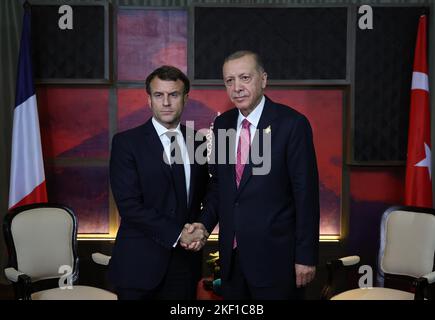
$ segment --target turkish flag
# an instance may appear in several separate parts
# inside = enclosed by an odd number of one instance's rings
[[[427,36],[426,32],[427,20],[426,15],[421,15],[419,22],[418,31],[415,51],[411,95],[407,156],[405,191],[405,204],[408,205],[424,207],[432,207],[431,159],[430,117],[428,76],[427,53]]]

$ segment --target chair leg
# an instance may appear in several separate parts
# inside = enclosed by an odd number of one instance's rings
[[[427,279],[422,277],[422,278],[417,279],[414,281],[415,291],[415,295],[414,300],[424,300],[424,293],[425,289],[428,285],[428,281]]]
[[[17,296],[23,300],[31,300],[32,285],[31,278],[28,276],[23,274],[18,277],[18,279],[16,287],[16,292]]]

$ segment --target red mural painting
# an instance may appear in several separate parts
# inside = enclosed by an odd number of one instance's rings
[[[50,88],[42,87],[37,90],[38,104],[40,116],[41,136],[44,157],[48,158],[65,157],[77,157],[82,158],[86,157],[107,158],[109,150],[108,122],[108,109],[109,89],[94,89]]]
[[[118,58],[118,80],[144,80],[148,74],[161,65],[166,64],[171,64],[181,69],[182,71],[187,72],[187,12],[183,10],[137,10],[121,9],[118,14],[117,42]]]
[[[110,229],[109,222],[109,185],[108,168],[105,166],[100,167],[90,166],[91,167],[63,166],[47,166],[46,174],[48,195],[49,201],[57,203],[61,203],[65,204],[74,210],[78,220],[78,232],[82,234],[108,234]]]
[[[107,166],[97,167],[85,165],[88,158],[105,160],[109,157],[108,108],[109,93],[108,89],[92,89],[54,88],[42,87],[37,90],[41,135],[44,159],[51,164],[53,159],[67,158],[77,162],[77,165],[46,165],[46,174],[48,197],[50,202],[62,203],[72,208],[77,215],[78,221],[79,233],[105,234],[109,232],[109,194],[108,171]]]

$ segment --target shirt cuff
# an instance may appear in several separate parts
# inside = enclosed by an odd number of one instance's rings
[[[181,237],[182,232],[181,231],[178,237],[173,246],[175,248],[177,245],[179,241],[179,240]]]

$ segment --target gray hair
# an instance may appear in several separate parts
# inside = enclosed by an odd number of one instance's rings
[[[226,57],[224,61],[224,64],[228,62],[229,61],[238,59],[243,57],[249,55],[253,57],[256,63],[256,67],[259,72],[264,72],[264,66],[261,57],[256,53],[252,51],[246,50],[241,50],[233,53]]]

